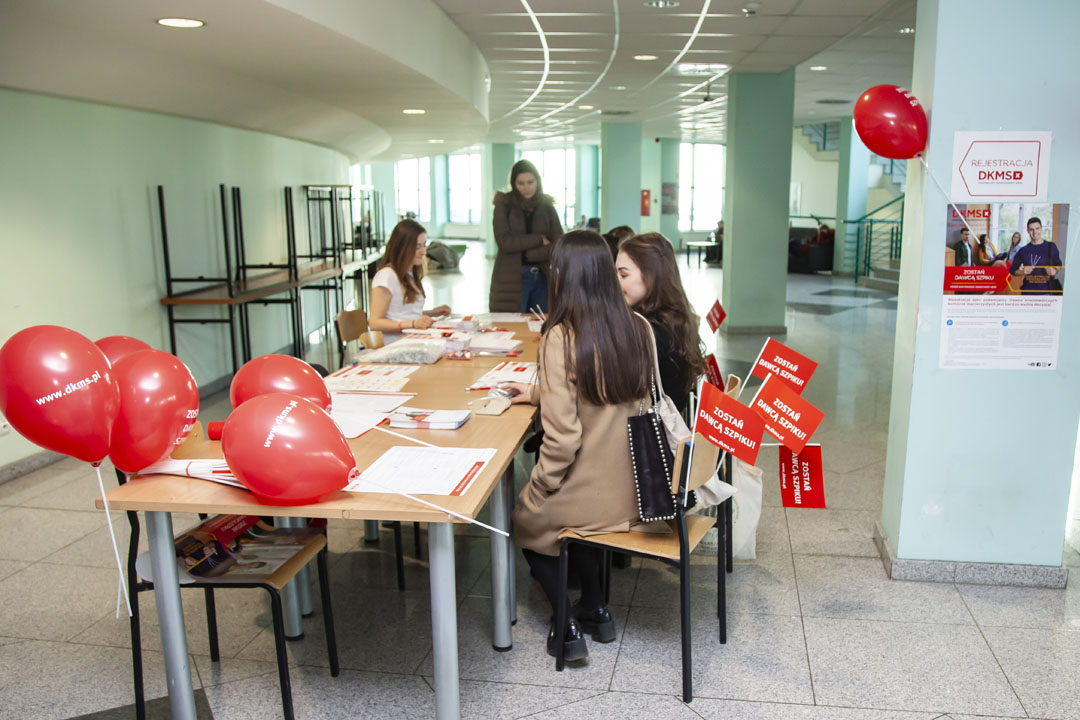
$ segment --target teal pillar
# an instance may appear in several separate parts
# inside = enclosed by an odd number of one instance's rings
[[[587,218],[600,217],[599,198],[599,147],[591,144],[579,144],[574,146],[577,169],[576,182],[576,203],[578,217],[584,214]]]
[[[833,270],[833,274],[850,274],[854,271],[857,225],[845,222],[861,218],[867,212],[868,178],[870,152],[858,137],[851,120],[840,121],[837,187],[837,202]]]
[[[427,226],[429,237],[441,237],[443,225],[449,222],[448,155],[431,156],[430,165],[431,178],[430,183],[432,217]]]
[[[726,333],[762,333],[779,334],[785,332],[788,210],[791,167],[793,109],[795,73],[793,69],[778,74],[734,73],[728,80],[727,146],[724,209],[725,229],[723,259],[722,303],[728,316],[721,328]]]
[[[1063,296],[1058,368],[1047,370],[947,370],[938,368],[944,305],[942,289],[948,201],[917,160],[908,163],[886,473],[881,523],[887,550],[900,560],[948,561],[931,566],[971,577],[968,562],[993,564],[981,574],[1000,581],[1037,579],[1040,574],[1014,565],[1060,566],[1080,412],[1080,333],[1076,332],[1080,295],[1074,288]],[[1049,69],[1044,53],[976,53],[957,39],[956,28],[963,26],[965,37],[1006,37],[1031,24],[1033,6],[1009,0],[918,0],[912,90],[932,118],[925,156],[938,181],[948,189],[956,130],[1052,131],[1053,156],[1047,188],[1049,203],[1075,203],[1080,194],[1080,180],[1070,160],[1080,155],[1076,121],[1080,114],[1080,75],[1067,69],[1080,66],[1080,48],[1075,41],[1075,28],[1080,26],[1080,6],[1073,0],[1043,0],[1037,4],[1040,48],[1055,48],[1054,69]],[[987,97],[986,88],[1025,88],[1039,109],[1005,96]],[[1070,245],[1076,231],[1070,226],[1065,269],[1080,277],[1080,253]],[[1032,83],[1034,77],[1050,77],[1051,84]]]
[[[601,123],[601,229],[605,232],[616,226],[627,225],[637,230],[641,227],[640,202],[642,163],[641,122],[633,123]]]
[[[492,226],[493,199],[495,191],[506,191],[510,189],[509,182],[510,171],[516,160],[514,143],[490,143],[484,145],[482,159],[482,193],[481,204],[482,210],[481,231],[486,243],[486,254],[492,258],[496,252]]]
[[[660,195],[662,167],[662,146],[659,138],[651,137],[641,139],[642,176],[641,189],[650,191],[650,209],[647,215],[641,214],[639,208],[640,219],[639,232],[660,232]]]
[[[384,222],[383,230],[387,239],[397,222],[397,217],[395,191],[395,185],[394,164],[390,162],[374,163],[370,166],[371,174],[371,182],[375,191],[381,193],[382,203],[381,211]]]
[[[674,189],[674,198],[677,204],[678,193],[680,140],[671,138],[662,138],[660,143],[661,151],[660,189],[661,197],[653,200],[660,212],[660,223],[659,232],[669,239],[677,250],[681,247],[681,235],[678,228],[678,210],[676,204],[674,213],[663,214],[663,188],[668,186]]]

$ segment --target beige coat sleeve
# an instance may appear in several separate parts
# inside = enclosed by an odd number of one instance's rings
[[[582,429],[578,413],[578,389],[570,380],[565,363],[564,344],[568,341],[563,327],[557,327],[548,332],[542,340],[540,349],[541,367],[539,378],[541,418],[545,434],[532,480],[548,492],[554,492],[560,487],[581,446]]]

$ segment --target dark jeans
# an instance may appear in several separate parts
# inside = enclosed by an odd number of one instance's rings
[[[537,308],[546,314],[548,308],[548,289],[546,277],[537,265],[523,265],[521,276],[521,298],[519,312],[528,313]]]
[[[601,550],[594,548],[576,545],[569,550],[568,577],[576,575],[579,580],[582,594],[579,603],[586,610],[595,610],[603,606],[603,596],[600,583]],[[559,591],[559,557],[540,554],[528,549],[522,550],[533,574],[541,585],[550,602],[554,617]]]

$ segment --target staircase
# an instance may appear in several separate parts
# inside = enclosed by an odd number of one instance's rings
[[[856,282],[861,286],[898,294],[899,276],[899,266],[902,243],[904,195],[888,202],[853,222],[856,226],[855,273]]]
[[[867,288],[879,290],[893,294],[898,294],[900,261],[898,260],[888,260],[888,267],[872,267],[870,271],[870,275],[861,277],[859,281],[859,285]]]
[[[898,186],[901,194],[906,193],[906,178],[907,160],[895,160],[883,157],[871,152],[871,162],[878,165],[882,166],[884,174],[891,182]]]
[[[815,145],[819,152],[835,151],[839,150],[840,122],[838,121],[804,125],[801,128],[802,134],[808,138],[811,144]]]

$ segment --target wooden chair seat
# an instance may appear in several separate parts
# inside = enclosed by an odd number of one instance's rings
[[[570,530],[565,531],[559,535],[560,541],[567,539],[603,546],[613,550],[654,556],[678,562],[680,555],[680,547],[675,520],[666,521],[671,528],[671,533],[655,533],[636,531],[590,535],[584,536]],[[705,535],[715,524],[715,518],[698,515],[686,515],[689,551],[693,551]]]

